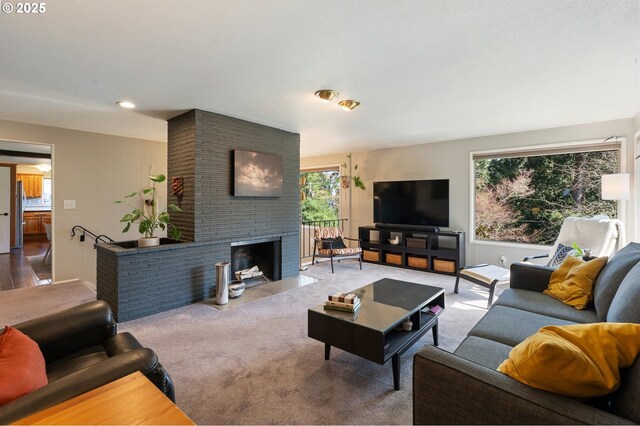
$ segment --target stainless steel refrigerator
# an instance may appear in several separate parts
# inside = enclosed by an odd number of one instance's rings
[[[15,247],[23,247],[24,225],[24,211],[26,203],[26,196],[24,192],[23,186],[23,182],[19,181],[17,182],[16,199],[16,219],[15,224],[16,230]]]

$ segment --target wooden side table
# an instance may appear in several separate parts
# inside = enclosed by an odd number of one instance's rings
[[[51,425],[62,424],[74,425],[83,424],[151,424],[162,425],[166,424],[183,425],[191,425],[196,424],[185,414],[140,372],[135,372],[129,375],[20,420],[14,424],[47,424]]]

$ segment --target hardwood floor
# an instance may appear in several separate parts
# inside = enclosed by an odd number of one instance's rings
[[[44,255],[48,247],[49,243],[45,236],[26,236],[23,248],[19,249],[11,249],[9,254],[0,255],[0,290],[10,290],[19,288],[30,287],[41,285],[50,284],[50,280],[39,280],[33,271],[27,257],[28,256]]]

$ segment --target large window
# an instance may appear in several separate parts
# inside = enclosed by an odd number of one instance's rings
[[[51,178],[44,178],[43,180],[42,197],[42,204],[47,205],[51,205],[52,189],[52,182]]]
[[[609,144],[592,144],[544,150],[540,149],[515,152],[473,154],[473,167],[475,187],[474,222],[476,240],[523,243],[549,245],[555,241],[564,218],[571,216],[590,216],[602,214],[617,217],[616,202],[601,200],[600,181],[603,174],[617,173],[619,169],[619,142]]]
[[[339,209],[340,199],[339,195],[340,181],[340,177],[338,169],[332,169],[301,171],[300,176],[301,216],[303,222],[323,220],[334,220],[339,218]]]

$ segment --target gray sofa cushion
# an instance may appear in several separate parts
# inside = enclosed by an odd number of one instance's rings
[[[599,322],[598,317],[595,310],[591,308],[583,310],[579,310],[565,304],[560,301],[545,294],[533,291],[517,289],[506,289],[495,303],[495,305],[510,307],[530,312],[562,319],[579,323],[588,323]]]
[[[492,340],[511,346],[515,346],[520,343],[528,337],[534,334],[541,328],[548,325],[570,325],[576,323],[573,322],[529,312],[505,306],[493,306],[468,334],[470,335]]]
[[[621,373],[621,385],[618,391],[614,393],[611,403],[611,411],[615,414],[633,421],[640,424],[640,403],[637,398],[640,394],[640,357],[637,357],[633,365]]]
[[[620,285],[625,277],[629,272],[640,260],[640,243],[630,243],[610,258],[607,264],[599,274],[594,285],[594,305],[600,321],[605,321],[609,308]]]
[[[621,283],[608,311],[606,318],[607,322],[615,322],[640,323],[640,262],[634,266]]]
[[[468,336],[459,346],[454,352],[455,355],[494,370],[508,357],[512,347],[495,341],[473,336]]]

